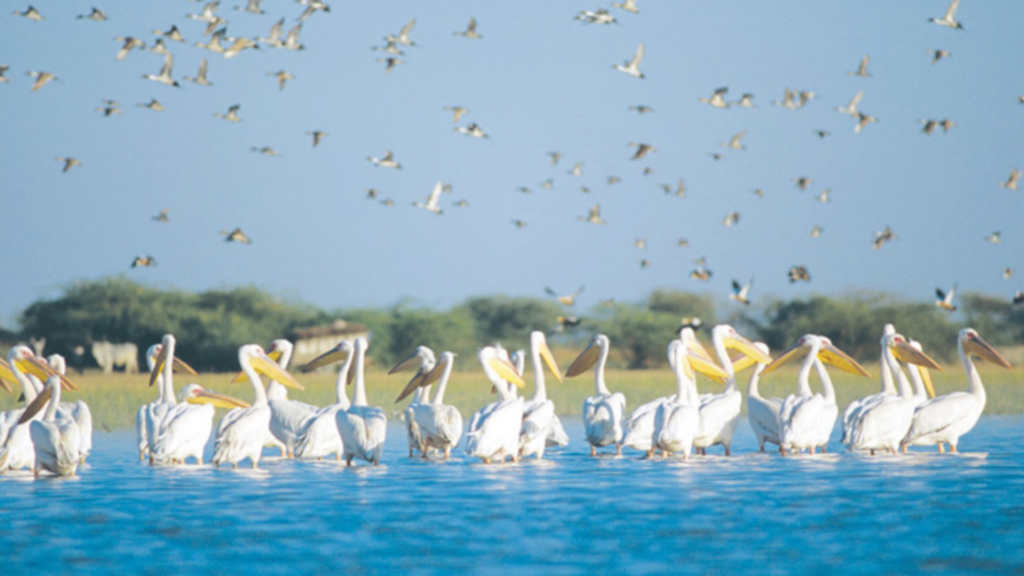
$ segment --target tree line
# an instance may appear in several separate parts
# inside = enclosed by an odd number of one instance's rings
[[[321,309],[306,303],[288,300],[251,287],[192,292],[148,287],[119,276],[72,283],[56,299],[36,301],[19,315],[21,331],[0,333],[8,343],[46,337],[46,352],[68,355],[76,348],[96,341],[135,342],[141,351],[170,331],[177,336],[179,354],[201,371],[228,371],[237,369],[237,348],[251,342],[266,344],[297,329],[330,323],[338,318],[366,325],[371,332],[370,360],[384,367],[405,356],[420,344],[472,358],[481,345],[498,341],[510,349],[526,348],[530,330],[546,331],[553,346],[581,349],[595,332],[607,333],[615,349],[611,364],[631,368],[661,367],[666,364],[665,349],[683,322],[698,318],[704,328],[727,321],[752,339],[764,341],[776,352],[787,348],[805,333],[823,334],[859,360],[876,359],[883,325],[890,321],[905,335],[920,340],[931,356],[948,361],[955,358],[954,337],[961,326],[974,326],[991,344],[1007,346],[1024,342],[1024,307],[1014,307],[1005,300],[979,294],[962,294],[956,316],[927,303],[913,302],[882,293],[853,293],[839,298],[819,295],[788,300],[770,299],[748,306],[691,293],[667,289],[655,290],[640,302],[599,305],[589,309],[569,308],[551,299],[502,296],[474,296],[446,310],[434,310],[405,300],[385,308]]]

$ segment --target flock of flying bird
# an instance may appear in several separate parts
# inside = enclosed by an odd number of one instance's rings
[[[827,450],[840,412],[826,365],[864,377],[868,372],[825,337],[808,333],[774,360],[765,344],[748,340],[727,324],[711,329],[712,356],[688,326],[668,345],[668,357],[676,379],[673,393],[646,402],[627,414],[625,395],[610,390],[604,375],[611,341],[598,333],[565,371],[565,379],[593,370],[595,393],[582,401],[584,435],[593,457],[599,448],[634,449],[650,457],[706,455],[709,448],[721,445],[727,457],[741,419],[743,400],[736,373],[753,366],[747,385],[747,419],[762,452],[773,443],[781,456]],[[266,352],[259,344],[243,345],[237,353],[241,371],[232,381],[248,380],[254,393],[252,402],[217,393],[191,382],[175,394],[174,373],[196,374],[190,366],[175,355],[176,338],[168,334],[146,351],[150,386],[157,385],[157,399],[137,409],[138,456],[152,465],[183,466],[189,458],[202,466],[210,435],[215,435],[211,462],[216,466],[247,461],[256,468],[266,447],[279,449],[282,458],[360,460],[376,466],[381,460],[388,427],[385,409],[368,404],[364,374],[367,340],[346,340],[299,368],[304,372],[341,362],[335,385],[336,402],[321,408],[288,398],[288,389],[304,389],[288,371],[293,346],[286,340],[275,340]],[[447,351],[438,356],[422,345],[388,372],[415,371],[395,402],[413,396],[403,415],[410,457],[447,459],[462,443],[466,456],[490,464],[532,457],[543,459],[546,449],[566,446],[570,440],[546,391],[546,371],[561,383],[564,378],[547,344],[543,331],[530,334],[530,349],[509,353],[499,345],[482,347],[477,357],[497,399],[475,412],[466,428],[459,409],[444,402],[456,355]],[[881,391],[853,402],[841,413],[842,443],[850,452],[906,452],[909,446],[928,446],[956,452],[960,438],[973,428],[985,408],[986,394],[974,357],[1008,368],[1012,366],[971,327],[958,332],[958,353],[968,381],[967,389],[936,397],[928,369],[942,369],[914,342],[886,324],[881,341]],[[92,417],[85,402],[61,403],[61,393],[78,389],[64,374],[65,363],[59,355],[39,359],[27,345],[16,345],[0,365],[0,387],[21,387],[26,406],[0,414],[0,473],[27,468],[37,475],[73,476],[92,450]],[[780,366],[802,358],[793,393],[783,398],[764,398],[759,391],[759,379]],[[524,385],[526,357],[532,364],[534,391],[529,399],[517,393]],[[697,373],[725,386],[721,391],[698,393]],[[810,389],[810,370],[816,370],[822,392]],[[229,409],[214,429],[215,406]],[[354,396],[350,399],[346,389],[351,383]]]
[[[188,19],[204,24],[207,41],[194,43],[196,47],[229,60],[245,50],[268,48],[299,51],[306,49],[300,39],[303,23],[317,12],[330,12],[330,7],[320,0],[302,0],[305,8],[293,26],[286,33],[284,17],[274,23],[267,35],[252,38],[227,36],[227,19],[218,14],[219,1],[208,2],[198,13],[187,14]],[[116,37],[121,46],[114,56],[117,60],[127,59],[133,50],[147,50],[164,56],[163,65],[157,73],[144,75],[145,79],[176,88],[183,84],[173,75],[174,57],[167,43],[186,43],[178,26],[172,24],[167,30],[153,30],[157,38],[151,44],[132,36]],[[397,32],[384,36],[382,45],[371,47],[384,55],[377,60],[389,72],[405,62],[406,51],[416,46],[412,36],[417,21],[413,17]],[[754,108],[754,95],[746,92],[734,101],[727,100],[728,87],[721,87],[698,100],[714,108]],[[860,132],[878,119],[859,108],[864,94],[862,89],[844,106],[835,107],[836,111],[853,118],[855,132]],[[412,202],[413,206],[435,214],[443,214],[442,203],[443,194],[452,192],[451,184],[438,182],[423,200]],[[781,100],[773,101],[772,105],[795,110],[801,109],[817,96],[813,91],[786,89]],[[643,79],[644,43],[639,43],[631,58],[610,67],[631,77]],[[581,11],[575,18],[585,25],[606,25],[618,23],[616,15],[606,8]],[[952,0],[942,17],[931,18],[929,22],[956,30],[964,29],[956,17],[959,0]],[[366,159],[379,168],[401,169],[402,165],[390,149],[382,156],[370,156]],[[921,119],[924,134],[931,134],[940,128],[946,133],[956,125],[951,119]],[[741,284],[734,278],[730,298],[743,303],[750,303],[751,283]],[[632,161],[639,161],[658,150],[650,143],[630,142]],[[592,224],[606,225],[600,203],[596,203],[577,220]],[[204,57],[195,76],[182,77],[183,81],[210,87],[207,61]],[[470,17],[465,29],[453,31],[454,35],[471,40],[482,40],[476,19]],[[787,272],[790,283],[809,282],[812,276],[805,265],[794,265]],[[488,134],[474,121],[453,129],[472,138],[487,138]],[[36,79],[31,90],[38,90],[57,77],[51,72],[33,70],[25,72]],[[701,257],[689,276],[696,281],[709,281],[712,272]],[[887,225],[875,234],[872,246],[877,250],[897,236]],[[743,130],[720,144],[728,150],[746,150],[743,140],[748,132]],[[685,198],[687,186],[681,177],[676,185],[660,184],[665,193]],[[213,115],[228,122],[240,122],[240,104],[234,104],[225,112]],[[465,105],[444,106],[456,125],[470,111]],[[266,73],[275,79],[281,91],[294,77],[286,69]],[[227,241],[249,244],[251,240],[239,227],[230,232],[222,231]],[[121,113],[120,103],[108,99],[96,110],[107,116]],[[849,76],[868,78],[870,58],[866,54]],[[251,0],[235,9],[255,14],[265,14],[260,0]],[[640,13],[636,0],[612,3],[612,8],[634,14]],[[151,255],[138,255],[130,267],[152,267],[158,261]],[[31,6],[14,14],[36,22],[44,19],[39,11]],[[999,184],[1009,190],[1017,190],[1020,173],[1015,167],[1007,180]],[[102,10],[94,8],[91,13],[77,15],[81,20],[102,21],[108,19]],[[733,210],[721,221],[726,228],[738,225],[742,214]],[[952,55],[946,49],[929,50],[932,65]],[[389,206],[396,204],[392,198],[379,198],[379,189],[369,188],[366,196]],[[77,158],[57,157],[66,172],[82,164]],[[805,192],[812,184],[810,176],[793,177],[796,187]],[[327,134],[322,130],[307,131],[315,148]],[[252,146],[253,151],[272,156],[280,154],[270,146]],[[165,108],[156,98],[138,106],[159,111]],[[583,163],[577,161],[567,173],[572,176],[581,176]],[[654,112],[648,105],[637,105],[629,108],[639,114]],[[819,202],[830,202],[830,189],[826,188],[817,195]],[[552,166],[557,165],[563,154],[548,151]],[[169,209],[164,209],[154,220],[169,222]],[[815,224],[810,233],[812,238],[820,237],[823,228]],[[944,296],[955,292],[950,290],[941,295],[937,304],[949,310]],[[519,229],[528,226],[525,220],[513,219],[512,224]],[[986,238],[995,244],[1000,241],[999,231]],[[651,266],[649,258],[639,258],[640,268]],[[1013,303],[1024,302],[1023,290],[1014,296]],[[468,207],[468,201],[462,199],[452,203],[458,207]],[[3,75],[7,65],[0,67],[0,83],[9,80]],[[829,135],[828,130],[817,130],[817,135],[823,139]],[[549,190],[554,184],[550,178],[541,185]],[[616,176],[608,176],[609,185],[622,180]],[[1012,276],[1012,269],[1004,268],[1004,278]],[[520,186],[519,191],[530,194],[530,187]],[[689,246],[689,240],[680,239],[678,245]],[[755,192],[761,197],[765,193],[758,188]],[[713,153],[712,158],[721,159],[721,154]]]

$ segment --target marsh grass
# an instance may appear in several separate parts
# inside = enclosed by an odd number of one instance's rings
[[[83,375],[72,374],[71,378],[81,389],[63,396],[68,400],[84,399],[92,410],[95,430],[107,431],[133,428],[136,410],[156,397],[156,389],[147,387],[148,375],[104,374],[98,371],[88,371]],[[648,400],[674,393],[675,379],[669,370],[628,370],[612,369],[605,372],[609,389],[625,393],[628,411]],[[1024,367],[1006,370],[982,363],[979,367],[988,396],[985,414],[1024,414]],[[491,387],[480,370],[454,371],[446,393],[446,402],[457,406],[467,419],[475,411],[495,398],[490,392]],[[547,375],[548,396],[552,399],[560,415],[580,415],[583,398],[594,393],[592,372],[560,383]],[[407,401],[395,405],[394,401],[411,374],[387,375],[385,371],[374,369],[366,373],[369,403],[386,408],[390,418],[398,418]],[[878,365],[865,365],[872,376],[868,379],[831,370],[839,407],[844,407],[851,401],[879,390]],[[334,373],[295,374],[305,391],[291,391],[290,397],[316,405],[334,403]],[[176,390],[190,382],[247,400],[252,400],[252,391],[248,382],[230,384],[233,374],[203,374],[191,377],[175,376]],[[787,366],[761,380],[760,389],[762,395],[784,397],[793,391],[797,371],[796,366]],[[947,365],[944,371],[932,373],[937,394],[966,389],[966,378],[960,365]],[[0,411],[17,407],[16,395],[0,394]],[[697,385],[701,392],[721,390],[721,386],[702,378]],[[527,388],[521,392],[528,397],[533,394],[532,371],[527,367]],[[738,375],[741,391],[745,394],[749,370]],[[815,375],[811,375],[812,390],[821,390]]]

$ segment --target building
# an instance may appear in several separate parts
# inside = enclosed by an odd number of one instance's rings
[[[340,318],[329,324],[295,329],[287,336],[294,343],[293,357],[290,363],[294,366],[300,366],[306,363],[334,347],[342,340],[352,340],[359,336],[368,337],[369,332],[367,327],[357,323],[347,322]]]

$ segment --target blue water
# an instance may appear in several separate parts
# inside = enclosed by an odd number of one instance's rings
[[[96,434],[93,456],[77,478],[32,480],[31,476],[0,476],[0,574],[20,574],[38,571],[72,573],[289,573],[363,572],[576,574],[597,572],[656,573],[980,573],[1024,572],[1024,417],[985,417],[960,445],[964,453],[869,457],[845,453],[787,458],[757,453],[753,437],[744,425],[737,434],[733,457],[710,456],[689,461],[607,457],[589,458],[579,420],[564,423],[574,442],[543,461],[491,467],[460,457],[446,463],[407,458],[404,429],[391,425],[382,466],[347,469],[335,462],[296,462],[267,457],[258,470],[201,467],[153,468],[138,462],[131,433]]]

